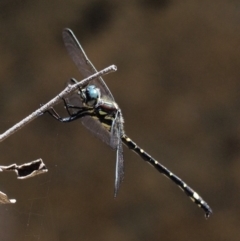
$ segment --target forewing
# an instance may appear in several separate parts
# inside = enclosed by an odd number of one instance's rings
[[[87,57],[83,49],[74,34],[70,29],[63,29],[63,40],[69,54],[76,65],[78,69],[81,73],[83,77],[87,77],[97,72],[97,71],[93,65]],[[97,137],[103,141],[107,144],[111,146],[110,139],[110,134],[107,129],[104,128],[99,121],[89,116],[81,118],[81,121],[85,127],[93,133]],[[101,77],[91,80],[90,84],[93,84],[99,88],[102,96],[107,96],[108,99],[115,101],[110,91],[104,81]],[[79,106],[79,107],[83,106],[82,101],[79,95],[75,91],[75,93],[71,95],[66,98],[67,103],[72,105]],[[73,109],[71,112],[75,113],[78,111]]]
[[[78,69],[81,73],[83,77],[88,77],[93,74],[97,72],[96,68],[93,65],[86,55],[83,49],[74,34],[70,29],[64,29],[62,34],[64,43],[71,58],[76,65]],[[107,96],[109,100],[115,101],[114,100],[113,96],[104,81],[101,77],[100,77],[91,81],[90,83],[95,85],[100,89],[102,97],[103,96]]]

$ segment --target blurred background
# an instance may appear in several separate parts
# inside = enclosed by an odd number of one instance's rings
[[[170,181],[148,165],[128,149],[124,147],[125,178],[117,198],[113,198],[115,162],[115,152],[96,138],[77,121],[67,124],[59,123],[44,114],[0,144],[1,165],[20,164],[42,157],[49,170],[48,173],[28,180],[17,180],[14,173],[0,173],[0,190],[17,199],[17,204],[0,206],[0,240],[9,241],[15,240],[22,241],[34,240],[55,241],[93,240],[106,241],[110,240],[193,241],[236,241],[240,238],[239,224],[240,220],[240,86],[240,3],[236,0],[214,1],[202,0],[133,0],[127,1],[107,0],[69,1],[0,0],[0,91],[1,133],[37,109],[41,103],[46,103],[63,89],[67,80],[73,76],[81,81],[81,76],[65,49],[61,35],[63,28],[68,27],[73,30],[88,56],[99,70],[113,64],[117,65],[118,71],[103,77],[124,113],[126,133],[145,150],[185,181],[201,195],[213,209],[213,215],[206,221],[203,212]],[[65,111],[60,104],[58,110],[65,116]]]

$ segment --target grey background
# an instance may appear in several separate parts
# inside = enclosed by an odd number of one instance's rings
[[[49,169],[48,173],[29,180],[16,180],[15,174],[4,173],[0,175],[0,190],[17,199],[17,204],[0,206],[0,239],[5,241],[18,240],[72,241],[77,240],[122,240],[183,241],[239,240],[240,162],[240,47],[240,1],[177,0],[93,1],[67,1],[1,0],[0,5],[0,125],[1,133],[37,109],[41,103],[45,103],[61,91],[68,79],[74,77],[80,80],[81,76],[66,52],[61,36],[62,29],[68,27],[72,29],[97,69],[102,69],[112,64],[118,65],[118,72],[104,77],[125,117],[125,129],[129,136],[153,156],[193,187],[212,207],[214,214],[206,222],[203,211],[198,208],[173,184],[126,148],[124,149],[125,169],[125,178],[116,201],[113,196],[115,153],[103,143],[94,137],[77,121],[68,125],[58,123],[45,114],[0,144],[1,165],[15,163],[21,164],[41,157]],[[60,105],[59,110],[65,113]]]

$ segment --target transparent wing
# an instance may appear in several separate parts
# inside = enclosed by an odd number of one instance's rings
[[[75,64],[82,75],[83,77],[87,77],[97,72],[96,68],[93,65],[86,55],[83,49],[74,34],[70,29],[64,29],[62,34],[64,43],[70,56]],[[102,96],[107,96],[109,100],[115,101],[112,94],[108,88],[104,81],[100,76],[99,78],[92,80],[90,83],[95,85],[100,89]]]
[[[116,116],[116,117],[115,121],[113,121],[111,133],[111,145],[113,148],[116,144],[117,148],[116,161],[115,180],[115,186],[114,195],[116,198],[121,182],[123,181],[124,175],[124,166],[123,151],[121,138],[122,128],[122,123],[119,122],[121,113],[119,111]]]
[[[63,36],[63,40],[69,54],[73,61],[76,65],[78,69],[81,73],[83,77],[87,77],[97,72],[97,71],[93,65],[87,57],[83,49],[74,34],[70,29],[64,29],[62,34]],[[80,119],[83,125],[97,137],[112,147],[110,140],[110,133],[103,127],[99,121],[89,116],[87,116]],[[104,81],[101,77],[93,80],[89,84],[93,84],[99,88],[102,96],[107,96],[108,99],[114,101],[114,99],[110,91]],[[77,92],[66,98],[66,102],[69,104],[81,107],[82,105],[82,101],[80,97]],[[73,110],[72,113],[76,112],[78,110]]]
[[[115,179],[115,184],[114,197],[116,197],[119,189],[120,187],[121,182],[123,181],[124,175],[124,163],[123,156],[122,143],[120,138],[119,143],[117,150],[116,161]]]

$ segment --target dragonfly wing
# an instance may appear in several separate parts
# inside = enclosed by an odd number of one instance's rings
[[[120,187],[120,185],[123,180],[124,176],[124,166],[123,153],[122,142],[120,137],[119,142],[117,149],[116,158],[116,163],[115,178],[115,182],[114,197],[116,197]]]
[[[97,72],[97,70],[96,69],[88,58],[80,44],[74,34],[70,29],[64,29],[62,34],[64,43],[70,56],[75,64],[82,75],[84,77],[88,77],[93,74]],[[100,76],[89,83],[96,85],[100,89],[102,96],[107,96],[110,100],[114,101],[113,95],[112,94],[108,88],[104,81]]]
[[[124,173],[124,167],[123,152],[121,136],[122,130],[122,126],[120,122],[119,121],[120,116],[120,112],[117,112],[116,117],[113,122],[112,124],[110,138],[110,146],[115,149],[117,150],[116,155],[116,160],[115,179],[115,184],[114,197],[116,197],[122,181],[123,181]]]
[[[97,120],[89,116],[88,116],[81,118],[82,124],[95,136],[107,144],[111,147],[113,148],[111,144],[111,139],[110,132],[108,132],[104,126]]]

